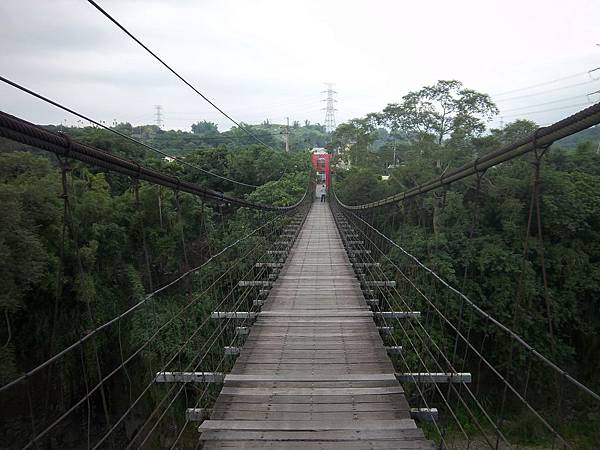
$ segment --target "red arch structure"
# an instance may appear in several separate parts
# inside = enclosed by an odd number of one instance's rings
[[[331,183],[331,174],[330,165],[331,155],[328,153],[320,153],[316,152],[311,154],[311,161],[314,169],[319,173],[324,173],[327,191],[329,191]]]

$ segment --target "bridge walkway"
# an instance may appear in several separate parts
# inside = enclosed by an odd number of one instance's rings
[[[367,449],[433,449],[432,445],[410,417],[410,411],[401,386],[395,378],[394,370],[348,258],[328,204],[315,202],[280,274],[269,295],[217,400],[209,420],[204,421],[200,427],[204,448]]]

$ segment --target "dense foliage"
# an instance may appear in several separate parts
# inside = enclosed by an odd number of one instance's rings
[[[257,144],[257,139],[276,150],[285,149],[285,138],[286,126],[267,122],[257,125],[241,123],[244,129],[237,127],[233,127],[226,131],[220,132],[217,125],[211,122],[201,121],[191,125],[192,132],[180,130],[164,130],[155,125],[148,125],[134,126],[129,123],[115,124],[114,129],[135,139],[140,140],[171,155],[175,156],[196,153],[198,149],[208,150],[215,147],[224,146],[234,150],[242,150],[253,145]],[[291,152],[301,152],[316,147],[324,147],[330,138],[321,124],[312,124],[307,121],[302,125],[297,121],[289,126],[289,147]],[[114,137],[103,132],[98,128],[94,134],[93,128],[87,127],[81,128],[69,128],[69,133],[78,139],[100,139],[106,141],[113,141]],[[58,130],[64,128],[59,126],[48,126],[52,130]],[[123,147],[123,141],[119,140],[119,147]]]
[[[462,291],[493,316],[512,327],[529,343],[597,391],[600,387],[597,375],[600,369],[600,159],[597,140],[585,140],[598,134],[596,126],[579,137],[574,136],[551,147],[541,160],[539,186],[541,222],[539,232],[535,204],[529,233],[527,227],[534,186],[534,155],[508,162],[487,171],[479,180],[475,177],[453,184],[445,189],[418,197],[400,206],[392,224],[389,213],[374,213],[373,219],[389,236]],[[341,200],[348,204],[363,204],[408,189],[527,134],[536,128],[535,123],[519,120],[499,129],[485,130],[485,121],[496,109],[487,96],[462,88],[458,82],[442,82],[407,95],[400,104],[389,105],[380,113],[374,113],[340,126],[333,135],[339,161],[351,162],[350,170],[337,170],[335,189]],[[508,356],[505,341],[491,338],[485,355],[506,365]],[[589,401],[580,420],[594,424],[600,420],[599,411],[588,411]],[[564,414],[573,420],[582,405],[566,404]],[[516,366],[526,373],[525,361],[516,361]],[[596,426],[588,426],[583,434],[596,433]],[[489,329],[482,327],[473,331],[483,336]],[[544,289],[543,268],[546,272],[548,289]],[[515,301],[523,305],[516,310]],[[389,175],[385,182],[380,175]]]
[[[56,157],[3,140],[0,144],[0,283],[3,287],[0,297],[2,320],[0,327],[0,385],[4,384],[75,342],[95,327],[108,321],[142,299],[144,295],[176,278],[184,271],[200,265],[212,255],[264,223],[273,215],[255,213],[229,205],[204,202],[199,198],[101,171],[78,163],[65,161],[64,182],[61,167]],[[85,376],[90,385],[98,381],[94,367],[111,368],[117,365],[122,357],[156,332],[157,325],[176,318],[143,352],[127,375],[113,379],[102,391],[102,406],[95,413],[107,423],[125,409],[130,399],[124,386],[135,384],[138,376],[148,375],[183,343],[207,316],[219,296],[217,292],[196,299],[197,305],[181,318],[175,315],[188,300],[186,289],[196,292],[240,256],[240,248],[222,255],[181,288],[163,292],[160,299],[114,327],[109,328],[83,347],[84,355],[75,352],[28,381],[28,389],[38,400],[39,409],[61,413],[85,392]],[[264,185],[256,190],[221,180],[173,161],[164,160],[108,133],[94,128],[73,128],[68,131],[75,139],[136,160],[194,182],[260,203],[283,205],[293,204],[302,198],[308,182],[309,160],[306,152],[287,153],[254,145],[220,145],[186,149],[186,160],[209,171],[254,185]],[[29,431],[29,407],[22,387],[3,395],[3,431],[0,442],[18,442],[17,437]],[[62,444],[56,441],[57,448],[79,447],[83,427],[67,423]],[[167,148],[180,146],[179,138],[195,142],[191,133],[164,132],[162,136],[178,138],[162,144]],[[199,350],[205,337],[204,330],[185,351]],[[82,378],[81,357],[89,368],[89,373]],[[143,408],[153,407],[153,399],[144,398]],[[124,425],[128,430],[137,419],[134,415]],[[184,353],[181,358],[196,356]]]

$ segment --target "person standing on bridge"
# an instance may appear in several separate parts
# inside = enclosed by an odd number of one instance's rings
[[[325,202],[326,192],[326,188],[325,184],[322,184],[319,191],[320,193],[320,202]]]

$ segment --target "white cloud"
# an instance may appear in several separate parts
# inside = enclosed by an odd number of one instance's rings
[[[600,48],[593,45],[600,40],[595,19],[600,16],[600,1],[578,0],[575,8],[571,2],[531,0],[477,1],[473,0],[401,2],[397,1],[277,1],[207,0],[151,1],[113,0],[100,3],[115,17],[236,119],[246,121],[297,119],[323,122],[321,95],[325,81],[335,82],[338,94],[338,122],[381,109],[386,103],[400,100],[405,93],[440,79],[459,79],[469,87],[493,94],[600,67]],[[223,130],[230,125],[84,0],[6,0],[0,3],[0,73],[100,120],[128,120],[136,123],[152,121],[154,103],[163,105],[166,125],[185,129],[193,120],[217,120]],[[548,109],[538,104],[562,98],[574,99],[554,105],[559,108],[586,101],[585,93],[600,89],[600,81],[522,99],[497,98],[509,121],[511,114]],[[2,109],[37,122],[58,122],[67,116],[1,86]],[[578,108],[567,108],[528,116],[540,122],[553,121]],[[584,75],[545,88],[558,87],[589,80],[588,75]]]

